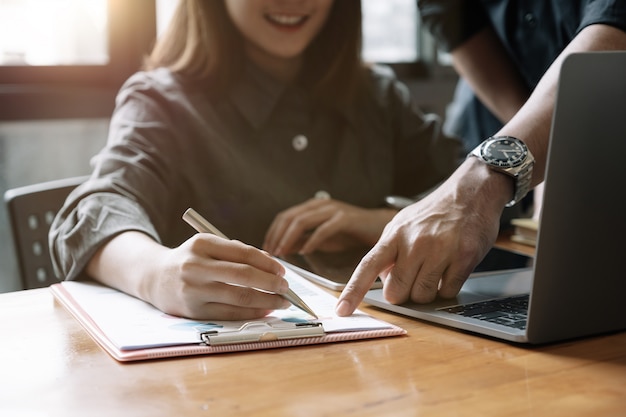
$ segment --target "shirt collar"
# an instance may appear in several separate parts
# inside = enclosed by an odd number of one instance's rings
[[[261,70],[252,63],[248,63],[240,81],[235,86],[230,94],[230,98],[234,105],[249,122],[257,129],[263,125],[271,115],[281,96],[288,86],[286,84],[273,78]]]
[[[292,99],[297,101],[304,99],[307,95],[302,89],[295,86],[287,84],[272,77],[254,64],[248,61],[245,69],[240,80],[229,93],[230,99],[234,105],[255,129],[262,127],[272,114],[284,94],[287,90],[293,95]],[[355,108],[350,107],[341,109],[336,108],[337,113],[344,117],[348,123],[356,124]]]

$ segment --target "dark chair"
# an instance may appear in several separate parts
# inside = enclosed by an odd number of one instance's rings
[[[82,176],[50,181],[7,190],[4,196],[22,283],[24,289],[45,287],[58,281],[53,271],[49,252],[48,239],[49,229],[56,213],[61,207],[69,193],[77,186],[89,177]]]

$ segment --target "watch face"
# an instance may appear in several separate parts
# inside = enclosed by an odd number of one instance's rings
[[[485,162],[491,165],[506,168],[519,166],[526,158],[528,154],[528,150],[525,144],[516,138],[501,137],[497,137],[490,140],[485,141],[481,149],[481,155]]]

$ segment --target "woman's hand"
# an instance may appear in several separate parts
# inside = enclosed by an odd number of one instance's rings
[[[278,295],[288,292],[288,282],[283,278],[284,272],[282,265],[261,250],[234,240],[228,240],[206,233],[198,233],[176,248],[171,249],[162,246],[143,233],[135,232],[125,232],[113,239],[97,253],[89,264],[88,273],[100,281],[143,299],[168,314],[196,319],[229,320],[244,320],[262,317],[276,309],[288,308],[290,303]]]
[[[310,253],[316,250],[333,251],[341,250],[358,245],[372,245],[376,242],[385,226],[396,214],[395,210],[383,208],[379,209],[365,209],[332,199],[326,199],[314,198],[286,210],[278,214],[272,223],[266,235],[263,247],[266,251],[275,255],[281,255],[295,252]]]

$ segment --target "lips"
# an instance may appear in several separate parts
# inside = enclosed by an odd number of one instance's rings
[[[278,26],[286,28],[295,28],[301,26],[308,19],[307,15],[276,14],[271,14],[267,13],[269,14],[265,14],[265,19],[271,23]]]

